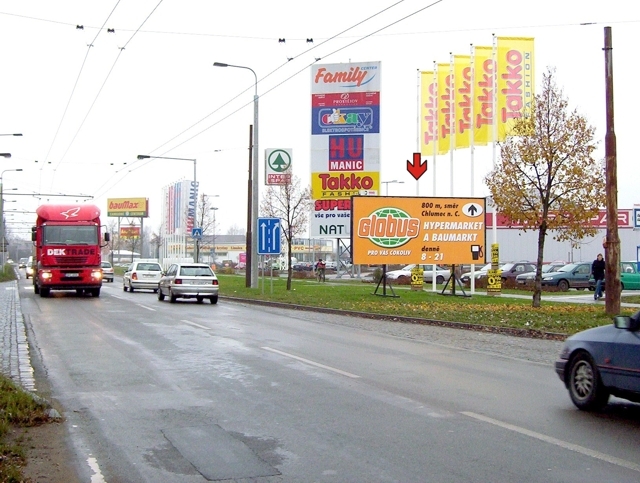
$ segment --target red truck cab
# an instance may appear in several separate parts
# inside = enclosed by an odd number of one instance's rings
[[[79,294],[89,293],[95,297],[99,297],[102,284],[101,251],[101,240],[109,241],[108,231],[101,238],[100,209],[94,205],[63,205],[45,204],[36,209],[37,216],[36,225],[32,229],[32,239],[35,245],[36,260],[33,278],[34,292],[42,297],[47,297],[52,290],[75,290]]]

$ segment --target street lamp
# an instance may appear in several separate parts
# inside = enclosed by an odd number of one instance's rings
[[[0,174],[0,236],[2,239],[1,245],[2,267],[4,267],[5,259],[5,232],[4,211],[3,188],[3,177],[5,172],[18,171],[23,171],[21,167],[16,169],[9,169],[3,170]],[[10,158],[12,154],[8,153],[0,153],[0,157]]]
[[[247,264],[247,269],[250,270],[250,284],[251,288],[258,288],[258,258],[257,254],[258,240],[258,235],[257,224],[259,204],[258,188],[259,184],[258,146],[259,134],[259,114],[257,84],[257,76],[254,70],[246,66],[235,65],[218,62],[214,62],[213,66],[218,67],[231,67],[249,70],[253,73],[255,79],[254,88],[254,116],[253,139],[253,148],[252,165],[249,174],[249,189],[251,190],[249,211],[251,216],[248,217],[247,230],[247,256],[250,260]]]
[[[209,211],[213,211],[213,240],[212,244],[213,260],[214,265],[215,265],[216,257],[216,211],[219,209],[216,207],[211,207]]]
[[[13,134],[0,134],[0,136],[23,136],[23,134],[21,133],[17,133]]]
[[[398,184],[404,184],[404,181],[392,180],[388,181],[380,181],[382,182],[380,183],[385,185],[385,196],[389,195],[388,194],[388,185],[397,183]]]
[[[165,157],[161,156],[143,155],[138,155],[137,158],[138,160],[147,159],[157,159],[178,160],[189,161],[193,162],[193,183],[195,197],[194,202],[197,209],[197,172],[196,168],[197,164],[197,160],[190,158]],[[198,244],[194,242],[194,261],[198,262],[199,257],[198,248]],[[197,214],[194,210],[194,224],[195,224]],[[185,252],[186,250],[186,236],[189,234],[185,234]]]

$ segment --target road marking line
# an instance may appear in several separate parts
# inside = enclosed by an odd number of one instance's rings
[[[201,325],[184,319],[180,321],[193,326],[199,328],[207,330],[211,330],[211,328],[206,326]]]
[[[469,417],[513,431],[563,448],[572,451],[600,460],[635,471],[640,472],[640,465],[593,450],[539,433],[481,415],[471,412],[460,412]]]
[[[262,347],[262,349],[288,357],[305,363],[314,366],[328,370],[351,378],[360,378],[360,376],[328,366],[319,363],[300,357],[275,349],[268,347]]]
[[[139,306],[148,310],[152,311],[156,311],[156,309],[140,304],[136,304]]]

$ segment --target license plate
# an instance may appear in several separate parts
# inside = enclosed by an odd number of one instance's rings
[[[157,277],[153,274],[142,274],[143,278],[155,278]]]
[[[65,276],[66,277],[74,278],[79,276],[79,273],[66,273]]]
[[[196,285],[207,285],[211,284],[211,281],[207,280],[195,280],[193,283]]]

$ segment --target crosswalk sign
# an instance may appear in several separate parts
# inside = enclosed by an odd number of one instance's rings
[[[192,230],[191,237],[198,240],[202,238],[202,228],[200,227],[193,227]]]

